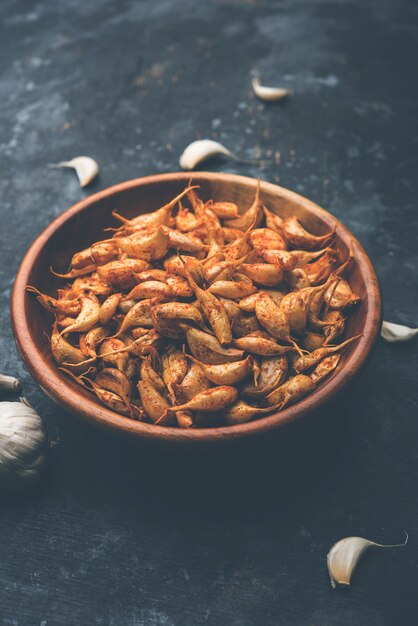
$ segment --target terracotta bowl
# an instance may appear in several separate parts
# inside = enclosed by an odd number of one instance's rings
[[[296,214],[310,231],[320,235],[336,227],[336,244],[344,259],[352,240],[355,258],[349,278],[353,290],[362,297],[362,303],[349,318],[347,336],[362,334],[362,338],[345,351],[337,370],[308,397],[283,411],[245,424],[207,429],[182,430],[133,421],[99,404],[93,395],[79,387],[57,369],[45,334],[50,332],[52,318],[25,289],[26,284],[33,285],[43,292],[53,294],[62,281],[53,276],[49,270],[51,266],[57,271],[66,271],[73,253],[102,238],[104,228],[116,225],[111,213],[115,207],[124,215],[131,216],[158,208],[181,191],[192,177],[189,173],[173,173],[146,177],[119,184],[86,198],[60,215],[38,236],[25,255],[16,277],[11,302],[13,331],[18,348],[31,374],[47,395],[67,410],[97,425],[125,433],[132,438],[189,444],[240,440],[259,435],[270,435],[287,424],[298,421],[314,413],[321,413],[327,403],[343,390],[357,376],[369,357],[379,334],[381,323],[381,296],[375,272],[364,249],[348,230],[330,214],[302,196],[273,184],[262,182],[262,199],[266,205],[279,211],[281,215]],[[193,174],[193,183],[200,185],[203,198],[222,199],[244,205],[250,205],[258,182],[254,179],[235,175],[199,172]]]

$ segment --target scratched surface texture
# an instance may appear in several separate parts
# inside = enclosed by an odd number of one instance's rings
[[[255,446],[239,454],[173,455],[166,451],[134,448],[85,426],[52,404],[31,380],[15,350],[10,329],[8,303],[14,275],[29,243],[55,216],[87,194],[132,177],[178,170],[178,155],[191,140],[204,137],[216,138],[245,157],[280,152],[280,163],[262,169],[220,161],[209,164],[208,169],[260,176],[306,195],[335,214],[351,229],[369,252],[382,283],[386,319],[418,325],[417,99],[416,62],[418,50],[417,3],[398,0],[246,0],[45,1],[1,0],[0,48],[1,370],[20,376],[26,394],[45,419],[51,441],[47,474],[36,489],[20,495],[0,495],[0,622],[3,626],[97,624],[120,626],[277,626],[409,626],[417,623],[418,534],[418,343],[397,347],[380,344],[365,375],[346,401],[326,417],[326,425],[301,432],[289,447],[278,444],[265,451]],[[326,573],[326,555],[333,542],[346,535],[362,535],[387,543],[402,541],[404,528],[411,534],[407,548],[377,552],[365,558],[349,591],[332,591]],[[72,172],[49,170],[47,164],[83,154],[95,157],[101,165],[101,175],[88,191],[81,191]],[[255,100],[248,81],[256,69],[266,83],[290,86],[296,93],[287,103],[267,106]]]

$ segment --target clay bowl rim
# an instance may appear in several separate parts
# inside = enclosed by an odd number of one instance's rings
[[[352,240],[355,258],[364,281],[368,288],[368,304],[363,329],[363,336],[355,344],[341,367],[313,393],[306,398],[282,411],[239,425],[185,430],[177,428],[160,426],[131,420],[97,403],[93,397],[87,398],[78,390],[76,384],[59,372],[52,360],[46,357],[32,337],[24,299],[30,297],[24,288],[46,242],[69,220],[78,213],[89,210],[90,206],[113,194],[121,193],[132,188],[153,184],[159,185],[172,181],[184,181],[185,186],[193,176],[213,182],[220,181],[233,184],[250,184],[255,187],[256,179],[233,174],[205,172],[180,172],[154,175],[130,180],[107,188],[85,198],[69,208],[52,221],[34,241],[24,256],[16,276],[11,299],[12,328],[17,346],[30,373],[46,394],[68,411],[100,426],[116,430],[140,439],[192,444],[202,442],[229,441],[269,433],[290,423],[298,421],[321,408],[344,389],[359,373],[366,363],[378,338],[381,322],[381,295],[375,271],[363,247],[346,227],[332,215],[308,199],[294,192],[274,184],[262,181],[262,188],[284,200],[295,201],[307,211],[317,216],[328,225],[337,229],[337,235],[347,246]],[[40,307],[39,314],[44,314]]]

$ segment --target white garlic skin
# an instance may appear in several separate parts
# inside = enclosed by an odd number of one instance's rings
[[[327,564],[332,587],[334,588],[338,585],[345,586],[349,586],[352,574],[356,566],[364,551],[377,544],[361,537],[347,537],[333,545],[327,557]]]
[[[0,391],[19,392],[21,389],[20,381],[15,377],[3,374],[0,374]]]
[[[179,163],[183,170],[192,170],[201,163],[215,156],[222,155],[232,158],[236,158],[227,148],[218,142],[207,139],[195,141],[188,145],[180,157]]]
[[[34,409],[22,402],[0,402],[0,487],[13,491],[18,491],[33,484],[38,479],[46,459],[47,437],[41,418]]]
[[[381,335],[384,340],[390,343],[402,343],[410,340],[417,336],[418,332],[418,328],[411,328],[407,326],[385,321],[383,321],[381,332]]]
[[[69,161],[65,161],[54,164],[50,164],[49,167],[54,169],[61,168],[70,168],[74,169],[77,175],[80,185],[82,188],[86,186],[95,179],[99,172],[99,166],[97,162],[90,157],[84,156],[78,156]]]
[[[285,88],[277,87],[273,87],[263,86],[260,82],[259,78],[255,77],[252,82],[252,86],[255,94],[259,99],[272,102],[281,100],[293,94],[293,91]]]
[[[349,587],[352,575],[360,559],[365,551],[371,548],[376,548],[381,549],[403,547],[408,543],[408,534],[405,530],[406,538],[402,544],[380,544],[361,537],[355,536],[343,538],[332,546],[330,551],[327,556],[327,565],[332,588],[336,588],[338,586]]]

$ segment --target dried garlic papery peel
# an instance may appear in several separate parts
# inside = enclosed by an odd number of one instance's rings
[[[382,545],[360,537],[347,537],[334,544],[327,556],[327,565],[332,587],[343,586],[350,586],[351,577],[362,554],[370,548],[389,548],[402,547],[406,545],[408,541],[408,535],[405,530],[406,536],[405,542],[400,544]]]
[[[220,143],[216,141],[207,139],[195,141],[188,145],[180,157],[179,163],[183,170],[192,170],[201,163],[216,156],[225,156],[240,163],[251,164],[265,164],[269,162],[267,161],[259,159],[249,160],[241,158],[233,153]]]
[[[8,375],[0,374],[0,391],[9,391],[17,393],[21,388],[20,382],[17,378]]]
[[[74,158],[69,161],[65,161],[54,164],[49,164],[49,167],[54,169],[63,168],[71,168],[75,170],[81,186],[82,188],[88,185],[99,173],[99,166],[97,162],[90,157],[84,156],[80,156]]]
[[[418,333],[418,328],[411,328],[407,326],[389,322],[383,321],[381,332],[381,335],[384,340],[390,343],[400,343],[408,341],[414,338]]]
[[[289,96],[293,95],[293,91],[285,88],[264,86],[261,84],[259,78],[255,77],[252,81],[252,85],[255,95],[260,99],[264,101],[278,101],[283,99]]]
[[[0,489],[4,488],[13,491],[17,491],[34,483],[39,477],[46,459],[47,437],[41,418],[38,414],[29,404],[25,398],[21,398],[19,402],[0,402]]]

